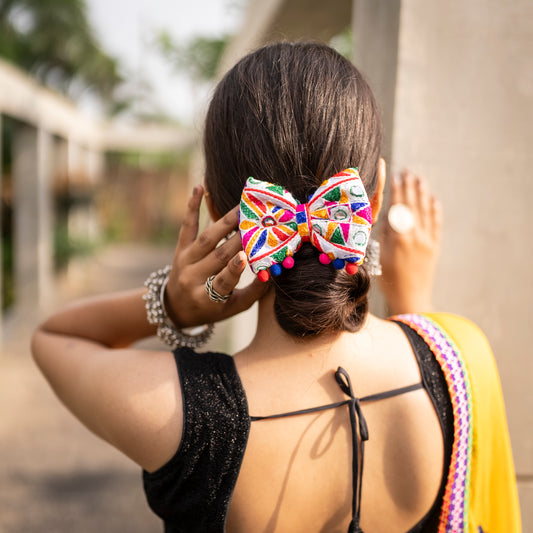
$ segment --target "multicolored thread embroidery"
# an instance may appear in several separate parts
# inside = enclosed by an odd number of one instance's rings
[[[472,450],[472,399],[470,382],[466,368],[457,346],[444,330],[430,318],[414,314],[408,314],[391,317],[391,319],[403,322],[415,330],[424,340],[428,345],[442,368],[449,390],[454,416],[454,439],[451,462],[440,516],[439,533],[460,533],[468,530],[469,491]]]
[[[253,272],[265,282],[269,277],[268,270],[274,275],[280,275],[282,267],[291,268],[294,264],[293,256],[303,242],[311,242],[321,253],[319,259],[322,264],[332,263],[336,269],[346,268],[347,272],[354,274],[363,261],[372,225],[372,210],[357,168],[349,168],[323,182],[306,204],[301,204],[283,187],[250,177],[243,191],[240,206],[239,228],[243,246]]]

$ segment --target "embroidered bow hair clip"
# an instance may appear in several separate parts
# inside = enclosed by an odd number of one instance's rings
[[[240,202],[239,227],[243,248],[247,256],[250,267],[260,280],[266,282],[271,275],[280,275],[283,267],[288,269],[294,266],[293,256],[304,242],[309,242],[320,251],[319,262],[325,265],[331,263],[337,269],[345,268],[349,274],[356,274],[359,265],[363,263],[372,225],[372,212],[370,203],[357,168],[349,168],[324,181],[306,203],[301,204],[281,186],[250,177],[245,185]]]

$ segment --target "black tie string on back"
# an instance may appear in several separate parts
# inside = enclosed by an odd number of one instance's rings
[[[360,400],[355,397],[349,375],[342,367],[339,367],[335,374],[335,378],[341,389],[344,393],[351,398],[348,402],[352,435],[352,448],[353,452],[352,461],[352,483],[353,487],[352,496],[352,519],[347,533],[362,533],[360,526],[361,494],[364,457],[364,444],[369,438],[368,427],[360,406]],[[358,433],[360,438],[360,443],[358,448],[357,444],[359,442]]]
[[[389,398],[423,388],[423,384],[419,383],[364,397],[359,399],[355,397],[349,376],[345,369],[338,367],[335,378],[341,389],[350,399],[322,406],[279,414],[263,416],[250,416],[251,422],[255,421],[282,418],[313,413],[340,407],[344,405],[349,405],[350,422],[352,433],[352,447],[353,451],[352,466],[352,483],[353,487],[352,502],[352,519],[349,526],[348,533],[364,533],[360,527],[360,516],[364,450],[364,442],[369,439],[368,427],[360,406],[360,402],[373,401]]]

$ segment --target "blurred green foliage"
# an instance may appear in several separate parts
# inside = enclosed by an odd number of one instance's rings
[[[90,90],[105,102],[112,102],[114,91],[122,81],[118,61],[103,51],[87,18],[87,7],[84,0],[0,0],[0,55],[33,75],[38,81],[75,98],[85,91]]]
[[[209,37],[199,36],[195,37],[186,43],[182,45],[176,42],[169,32],[163,30],[156,35],[155,42],[155,46],[160,52],[177,70],[181,70],[189,72],[193,78],[199,81],[209,81],[214,79],[216,74],[219,62],[225,49],[232,36],[226,35],[219,37]]]
[[[54,268],[61,269],[67,266],[70,259],[77,256],[84,255],[88,255],[96,249],[100,244],[97,240],[84,236],[73,234],[69,229],[69,214],[76,208],[80,206],[85,207],[89,207],[94,201],[94,192],[84,188],[77,188],[71,186],[70,190],[57,192],[54,196],[53,250],[54,258]]]
[[[142,153],[136,150],[124,151],[110,151],[106,153],[106,163],[111,169],[115,169],[119,167],[123,170],[127,169],[131,172],[137,171],[141,168],[145,170],[168,171],[187,173],[189,169],[191,158],[193,154],[193,148],[190,146],[179,150]]]
[[[188,72],[196,81],[211,81],[215,79],[219,63],[224,52],[233,35],[228,34],[218,37],[197,36],[183,44],[179,44],[168,31],[163,30],[155,35],[155,48],[173,65],[176,70]],[[353,59],[353,40],[352,29],[349,25],[344,31],[334,36],[328,44],[349,60]]]
[[[329,45],[346,58],[351,61],[353,60],[353,31],[351,26],[348,26],[344,31],[338,34],[331,38]]]
[[[98,243],[92,241],[79,239],[73,239],[69,234],[67,226],[62,224],[63,225],[56,225],[54,232],[54,265],[56,269],[61,269],[67,266],[69,262],[73,257],[86,255],[90,255],[98,247]]]
[[[8,309],[14,302],[14,282],[13,277],[14,273],[13,264],[13,243],[11,238],[4,238],[4,234],[2,237],[2,268],[1,272],[2,278],[2,292],[1,296],[2,310]]]

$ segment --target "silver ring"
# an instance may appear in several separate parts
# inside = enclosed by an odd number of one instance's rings
[[[210,300],[218,303],[222,303],[226,302],[229,298],[231,294],[226,295],[222,295],[217,291],[213,288],[213,281],[216,275],[211,275],[207,280],[205,285],[207,294]]]
[[[413,229],[415,225],[415,218],[413,212],[407,205],[400,203],[396,203],[391,206],[388,212],[388,220],[389,224],[394,231],[400,234],[406,233]]]

